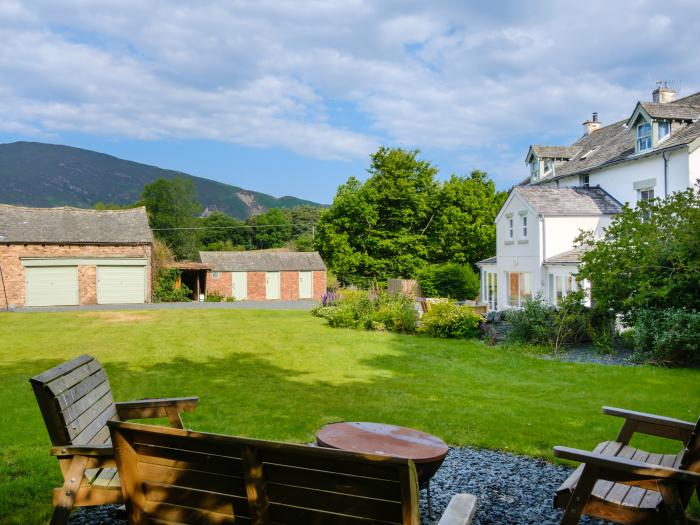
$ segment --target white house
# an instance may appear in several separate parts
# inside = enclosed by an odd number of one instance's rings
[[[653,102],[638,102],[628,119],[603,127],[596,113],[584,125],[584,135],[571,146],[530,146],[526,158],[531,175],[513,190],[496,218],[497,238],[496,256],[479,262],[482,283],[481,298],[493,310],[517,307],[526,299],[540,294],[553,304],[578,286],[575,278],[582,254],[574,246],[574,239],[583,231],[593,231],[599,237],[614,215],[620,211],[622,203],[635,203],[691,187],[700,176],[700,92],[680,99],[675,98],[676,92],[662,83],[652,94]]]

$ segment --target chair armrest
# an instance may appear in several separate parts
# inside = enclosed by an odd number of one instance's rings
[[[166,398],[157,398],[136,400],[124,402],[117,402],[115,405],[119,418],[123,420],[134,419],[141,419],[167,417],[167,409],[176,409],[178,413],[193,411],[196,407],[199,401],[199,397],[194,396],[192,397]]]
[[[617,437],[616,441],[620,442],[627,445],[635,432],[665,438],[676,440],[686,444],[690,437],[695,427],[695,423],[662,416],[605,406],[602,410],[604,414],[624,418],[625,422]]]
[[[466,494],[457,494],[452,497],[445,511],[439,521],[437,525],[468,525],[472,522],[476,509],[476,498],[474,495]]]
[[[553,450],[554,456],[591,465],[600,468],[599,478],[614,481],[633,481],[638,480],[661,479],[672,481],[682,481],[694,483],[700,482],[700,474],[680,469],[647,463],[625,458],[604,455],[597,453],[567,447],[555,446]],[[606,475],[612,472],[619,472],[619,475]]]
[[[113,447],[110,445],[65,445],[61,446],[55,446],[51,448],[51,456],[73,456],[77,455],[84,456],[107,457],[113,457],[114,455]]]

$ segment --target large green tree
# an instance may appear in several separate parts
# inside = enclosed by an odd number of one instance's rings
[[[442,186],[439,198],[439,205],[428,232],[430,242],[429,258],[431,262],[439,263],[454,262],[473,265],[477,261],[495,255],[496,231],[494,225],[495,218],[507,197],[507,193],[496,191],[494,182],[482,171],[475,170],[467,177],[452,176]]]
[[[140,204],[145,205],[148,213],[150,225],[156,237],[164,241],[170,248],[178,259],[192,258],[196,256],[199,243],[196,227],[196,215],[201,212],[202,206],[197,200],[195,187],[192,180],[177,176],[171,179],[160,178],[144,187]]]
[[[674,193],[664,200],[641,202],[637,208],[625,206],[620,214],[614,217],[603,238],[595,239],[591,233],[584,233],[579,238],[580,244],[589,250],[583,255],[579,278],[590,280],[592,297],[598,306],[624,315],[626,321],[633,322],[641,309],[677,307],[700,311],[700,184],[695,189]]]
[[[199,225],[202,229],[200,235],[200,240],[203,247],[210,250],[219,247],[231,246],[246,247],[251,244],[251,235],[250,228],[242,221],[217,210],[208,216],[199,220]]]
[[[248,224],[253,227],[253,242],[256,248],[261,249],[282,247],[291,239],[292,233],[292,225],[288,214],[282,210],[277,208],[272,208],[265,213],[254,216],[248,220]]]

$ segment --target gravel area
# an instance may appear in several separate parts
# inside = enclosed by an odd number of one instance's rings
[[[627,366],[636,366],[639,364],[633,360],[633,351],[622,347],[613,349],[615,350],[608,354],[603,354],[596,352],[592,345],[583,345],[569,348],[561,352],[554,354],[542,354],[542,358],[562,361],[567,362],[576,362]]]
[[[477,511],[473,525],[559,525],[562,515],[561,511],[552,508],[552,499],[555,491],[571,472],[571,468],[549,463],[545,461],[507,453],[469,448],[451,448],[445,461],[431,482],[431,492],[433,519],[428,518],[426,492],[422,489],[420,502],[423,525],[436,524],[454,494],[467,492],[477,496]],[[70,518],[70,525],[126,525],[126,521],[118,517],[117,507],[112,504],[100,507],[82,508],[75,511]],[[588,525],[605,525],[602,521],[583,518],[580,523]]]

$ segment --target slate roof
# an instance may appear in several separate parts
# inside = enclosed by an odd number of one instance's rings
[[[153,240],[145,207],[122,210],[96,210],[67,207],[47,208],[34,208],[5,205],[0,204],[0,243],[55,244],[151,244]]]
[[[287,252],[264,250],[254,251],[222,252],[205,251],[199,252],[200,261],[210,266],[215,271],[310,271],[314,270],[325,271],[326,267],[318,252]]]
[[[541,178],[536,184],[566,176],[587,173],[592,170],[658,153],[662,151],[686,145],[700,137],[700,92],[665,104],[641,102],[645,110],[652,112],[652,118],[666,118],[682,120],[692,120],[696,122],[676,124],[672,136],[654,148],[642,154],[635,154],[635,128],[626,126],[628,120],[622,120],[603,127],[581,138],[571,145],[572,148],[579,148],[578,152],[567,161],[555,167],[553,174]]]
[[[569,159],[575,156],[580,150],[580,148],[575,146],[554,146],[536,145],[532,145],[531,148],[534,153],[540,158],[558,158]]]
[[[488,264],[497,264],[497,257],[495,256],[481,260],[476,263],[477,265]]]
[[[515,187],[514,189],[537,213],[547,216],[583,216],[617,214],[621,211],[621,204],[603,189],[599,187],[579,187],[561,188],[545,187],[533,185]]]
[[[583,247],[578,247],[573,249],[569,250],[545,259],[544,264],[579,264],[582,260],[581,258],[585,250]]]

